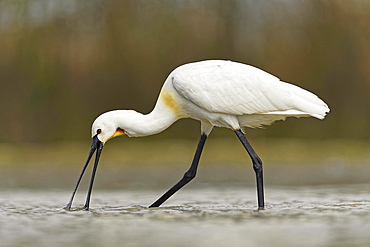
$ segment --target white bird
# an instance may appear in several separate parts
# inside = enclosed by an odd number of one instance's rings
[[[75,193],[93,153],[97,150],[95,162],[84,209],[89,210],[90,198],[98,161],[104,145],[111,138],[122,135],[126,135],[130,137],[140,137],[158,133],[166,129],[176,121],[183,118],[192,118],[201,121],[201,135],[192,164],[181,180],[149,207],[158,207],[171,196],[195,177],[201,153],[206,140],[214,126],[232,129],[236,134],[251,158],[256,176],[258,205],[259,210],[264,208],[264,197],[262,163],[244,135],[243,128],[248,127],[255,128],[270,124],[278,120],[283,120],[287,117],[314,117],[322,120],[330,110],[326,103],[312,93],[294,85],[281,81],[276,77],[262,70],[252,66],[236,62],[220,60],[208,60],[183,65],[173,70],[165,81],[153,110],[148,114],[142,114],[133,110],[115,110],[104,113],[95,119],[92,126],[92,143],[89,155],[78,180],[69,202],[65,208],[70,210]]]

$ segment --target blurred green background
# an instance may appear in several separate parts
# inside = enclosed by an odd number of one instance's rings
[[[145,113],[149,112],[154,105],[162,84],[170,72],[179,65],[194,61],[209,59],[228,59],[253,65],[269,72],[288,82],[294,83],[315,93],[327,102],[332,111],[324,122],[313,119],[290,120],[263,131],[251,131],[251,135],[274,137],[369,138],[370,112],[370,2],[358,0],[352,1],[287,1],[281,0],[267,1],[215,0],[193,1],[171,0],[152,1],[128,0],[121,1],[85,0],[0,0],[0,7],[0,80],[1,84],[0,97],[1,106],[0,123],[1,129],[0,142],[45,142],[82,140],[90,137],[90,126],[96,116],[111,109],[133,109]],[[187,122],[170,131],[171,135],[186,137],[191,132],[196,132],[193,123]]]
[[[263,158],[273,161],[290,159],[303,162],[326,162],[334,171],[339,163],[341,174],[346,174],[347,165],[353,165],[354,160],[368,160],[370,114],[370,1],[362,0],[289,1],[285,0],[260,1],[224,0],[158,0],[154,1],[134,0],[0,0],[0,106],[1,144],[0,163],[7,168],[9,164],[27,165],[54,164],[58,166],[83,162],[86,151],[71,143],[89,142],[91,122],[101,113],[113,109],[133,109],[145,113],[151,112],[161,87],[168,74],[180,64],[207,59],[227,59],[253,65],[273,74],[285,81],[296,84],[315,93],[329,105],[331,112],[324,121],[310,118],[302,119],[289,119],[262,130],[249,130],[246,135],[252,138]],[[109,163],[135,162],[135,158],[125,160],[130,155],[139,159],[143,155],[134,155],[135,150],[144,153],[154,150],[158,151],[157,156],[148,155],[154,163],[162,161],[176,138],[191,140],[190,144],[180,146],[181,150],[186,149],[184,163],[189,163],[199,134],[199,123],[191,120],[181,120],[168,130],[159,135],[138,141],[127,140],[111,141],[116,157],[105,161]],[[238,156],[230,153],[237,144],[236,140],[230,144],[230,152],[213,147],[231,161]],[[161,150],[156,144],[143,148],[145,142],[153,143],[168,138],[174,140]],[[224,138],[234,135],[230,130],[215,130],[212,136]],[[174,150],[174,160],[183,158]],[[244,162],[248,159],[241,147]],[[12,179],[3,171],[3,178]],[[220,140],[219,145],[225,147],[225,142]],[[18,181],[25,181],[23,176]]]

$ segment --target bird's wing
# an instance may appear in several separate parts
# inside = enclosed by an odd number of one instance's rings
[[[281,81],[276,77],[264,71],[252,66],[229,61],[214,60],[182,65],[172,73],[171,79],[174,87],[180,95],[202,108],[210,112],[224,113],[236,115],[255,114],[264,114],[294,116],[312,116],[321,119],[330,111],[327,105],[314,94],[297,86]]]
[[[281,82],[278,78],[259,69],[248,65],[227,61],[214,61],[211,63],[204,63],[200,62],[181,67],[173,73],[172,82],[174,87],[180,95],[207,111],[237,115],[250,114],[265,114],[271,112],[292,109],[292,97],[289,84]]]

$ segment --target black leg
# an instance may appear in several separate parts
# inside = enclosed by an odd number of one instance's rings
[[[256,176],[257,187],[258,205],[258,209],[264,209],[264,199],[263,178],[263,173],[262,162],[261,160],[255,152],[252,147],[247,140],[243,133],[241,129],[236,129],[238,130],[234,130],[234,131],[248,153],[252,160],[253,166]]]
[[[170,197],[188,183],[196,176],[198,165],[200,158],[205,142],[207,138],[207,135],[203,134],[202,134],[199,141],[196,152],[191,165],[189,169],[184,175],[182,179],[170,189],[156,201],[151,205],[148,207],[158,207],[163,203]]]

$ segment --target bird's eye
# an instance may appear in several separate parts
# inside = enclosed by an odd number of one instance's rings
[[[103,131],[101,129],[97,129],[97,134],[99,134]]]

